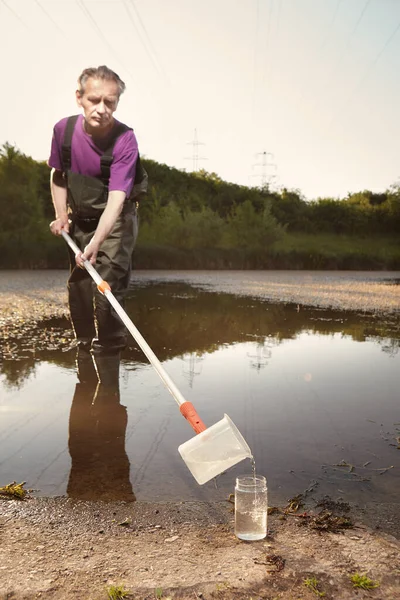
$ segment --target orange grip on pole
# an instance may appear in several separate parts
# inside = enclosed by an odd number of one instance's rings
[[[104,280],[97,286],[99,291],[104,294],[104,293],[106,290],[110,291],[111,289],[109,284]]]
[[[187,419],[194,430],[197,434],[207,429],[203,422],[202,422],[195,409],[191,402],[187,401],[180,405],[180,411],[183,416]]]

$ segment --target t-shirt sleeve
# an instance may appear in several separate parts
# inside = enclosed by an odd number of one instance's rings
[[[109,191],[124,191],[128,197],[132,190],[134,182],[138,155],[138,144],[134,132],[130,130],[119,137],[115,145],[113,154],[114,158],[110,171]]]
[[[62,159],[61,146],[62,148],[61,137],[60,124],[57,124],[53,130],[53,135],[51,145],[51,151],[50,156],[48,162],[48,166],[55,169],[62,171],[63,169],[62,163]]]

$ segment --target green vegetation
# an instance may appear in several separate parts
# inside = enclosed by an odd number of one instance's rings
[[[123,600],[123,599],[128,597],[129,596],[129,592],[125,589],[123,585],[117,585],[119,586],[111,585],[105,590],[107,591],[108,599],[111,600]]]
[[[49,186],[49,169],[45,163],[39,163],[21,153],[11,145],[5,144],[0,150],[0,207],[1,215],[0,248],[0,268],[45,268],[63,262],[65,267],[66,252],[64,248],[60,248],[60,240],[56,240],[49,232],[49,223],[54,214],[51,202]]]
[[[281,257],[281,262],[285,257],[285,268],[324,269],[338,269],[395,270],[399,268],[400,262],[400,246],[398,240],[398,236],[378,234],[374,235],[348,234],[319,233],[315,234],[296,232],[291,232],[273,246],[273,251],[276,257]],[[289,266],[292,261],[293,267]]]
[[[137,268],[288,269],[400,269],[400,248],[397,240],[400,229],[400,185],[395,185],[379,195],[365,190],[342,199],[322,198],[307,202],[298,190],[283,189],[280,193],[264,188],[249,188],[222,181],[216,174],[203,171],[190,174],[147,159],[142,161],[149,175],[150,189],[140,206],[140,232],[134,259]],[[2,217],[0,236],[0,268],[63,268],[67,266],[67,251],[64,243],[49,233],[49,222],[54,218],[49,186],[49,169],[45,162],[37,162],[9,144],[4,144],[0,151],[0,206]]]
[[[306,578],[304,581],[304,585],[310,589],[316,596],[320,597],[320,598],[325,596],[327,594],[326,593],[319,590],[319,584],[318,580],[314,577],[310,578]]]
[[[350,577],[352,583],[354,588],[360,588],[366,590],[370,590],[379,587],[379,583],[370,579],[364,574],[355,573],[354,575]]]

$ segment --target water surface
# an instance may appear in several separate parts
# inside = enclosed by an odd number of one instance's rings
[[[218,292],[218,274],[208,273],[206,287],[160,277],[143,277],[133,288],[125,308],[186,399],[192,401],[204,422],[209,426],[228,414],[242,433],[255,455],[258,473],[267,476],[271,503],[280,503],[308,489],[321,496],[325,494],[357,502],[398,502],[400,456],[399,359],[400,332],[397,318],[303,307],[296,304],[270,303],[258,297]],[[133,340],[121,359],[119,390],[77,382],[74,348],[66,352],[49,349],[35,354],[24,352],[23,338],[18,360],[4,360],[0,365],[0,486],[13,480],[23,481],[39,495],[132,500],[222,500],[233,491],[235,477],[251,470],[247,460],[202,487],[195,482],[176,448],[195,434],[180,414],[178,406]],[[43,324],[63,336],[66,320]]]

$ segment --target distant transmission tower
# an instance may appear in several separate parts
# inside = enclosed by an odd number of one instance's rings
[[[261,162],[253,165],[253,167],[261,167],[261,172],[254,174],[254,176],[260,177],[261,188],[263,188],[271,185],[272,182],[276,179],[277,175],[276,176],[277,165],[273,162],[269,162],[268,156],[274,158],[274,154],[264,151],[256,154],[257,157],[262,156]],[[271,168],[273,169],[273,173],[270,173]]]
[[[184,367],[183,371],[184,375],[188,378],[190,387],[193,388],[194,376],[201,374],[201,361],[204,359],[196,353],[192,352],[187,355],[184,355],[183,359],[186,364],[187,357],[188,355],[188,360],[189,364],[188,369]]]
[[[204,143],[198,141],[197,136],[197,129],[195,129],[194,132],[194,139],[190,142],[188,142],[188,145],[192,145],[193,149],[193,153],[191,157],[185,157],[185,160],[192,160],[192,171],[194,172],[198,171],[199,163],[199,161],[203,160],[207,160],[207,158],[199,156],[199,147],[200,145],[204,145]]]

